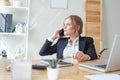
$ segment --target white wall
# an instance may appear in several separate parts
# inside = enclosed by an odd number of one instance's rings
[[[115,34],[120,34],[120,8],[119,10],[120,7],[119,2],[120,4],[120,0],[103,0],[103,46],[107,48],[108,48],[108,53],[110,51],[112,44],[113,39]],[[108,57],[108,54],[104,54],[104,57]]]
[[[31,0],[31,4],[30,9],[31,7],[30,16],[30,25],[29,38],[28,53],[30,57],[31,58],[33,59],[40,58],[39,54],[38,54],[40,49],[44,42],[46,38],[52,35],[53,31],[54,31],[59,28],[62,27],[63,22],[66,17],[72,14],[78,15],[82,17],[83,20],[84,16],[84,0],[68,0],[68,9],[54,9],[50,8],[50,1],[52,0]]]

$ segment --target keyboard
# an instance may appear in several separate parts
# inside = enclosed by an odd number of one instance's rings
[[[105,64],[101,65],[95,65],[98,67],[102,68],[106,68],[107,65]]]

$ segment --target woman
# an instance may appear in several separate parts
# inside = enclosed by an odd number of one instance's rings
[[[81,36],[83,25],[83,23],[80,17],[76,15],[70,15],[69,17],[65,18],[64,25],[63,23],[63,28],[62,28],[64,31],[64,36],[70,36],[68,37],[62,37],[59,35],[59,31],[60,33],[61,29],[56,30],[52,36],[50,37],[52,38],[48,38],[42,47],[39,53],[42,56],[49,55],[53,55],[51,54],[57,53],[57,58],[60,59],[66,58],[68,57],[72,57],[78,61],[81,62],[91,60],[97,59],[97,57],[95,47],[93,43],[93,38],[89,37],[83,37]],[[55,40],[58,39],[56,43],[54,44],[52,44],[54,40]]]

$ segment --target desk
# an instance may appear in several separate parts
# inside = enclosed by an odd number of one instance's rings
[[[78,64],[73,65],[75,66],[65,67],[60,68],[59,79],[60,80],[89,80],[83,76],[85,75],[92,74],[96,74],[101,73],[101,72],[93,70],[87,69],[88,68],[78,67]],[[11,80],[11,71],[7,72],[6,69],[6,68],[10,63],[10,61],[8,60],[0,60],[0,80]],[[38,70],[32,69],[32,80],[47,80],[47,77],[46,70]],[[39,60],[35,60],[31,62],[35,63],[39,63],[41,61]],[[111,72],[114,73],[119,73],[120,75],[120,71],[116,71],[118,72]]]

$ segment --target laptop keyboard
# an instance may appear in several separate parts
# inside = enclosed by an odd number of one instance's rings
[[[102,64],[104,65],[95,65],[98,67],[102,68],[106,68],[106,64]]]

